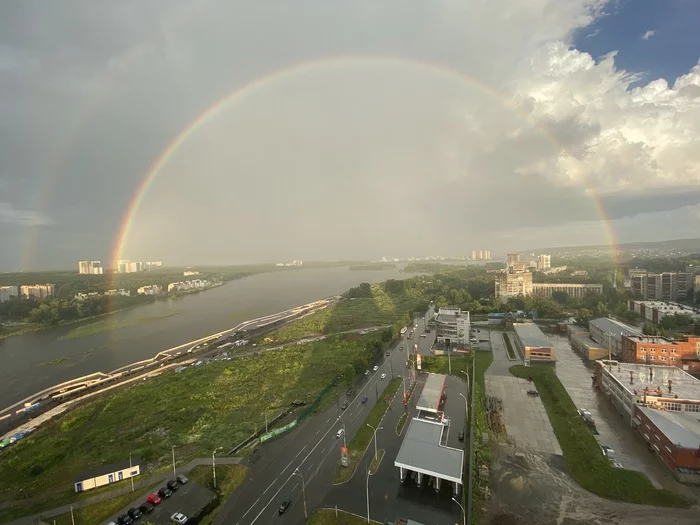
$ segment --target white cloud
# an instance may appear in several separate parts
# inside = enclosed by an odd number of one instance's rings
[[[641,38],[644,40],[648,40],[656,34],[656,30],[647,30],[642,36]]]
[[[55,221],[42,213],[29,210],[16,209],[8,202],[4,202],[0,201],[0,223],[4,223],[13,224],[21,226],[47,226],[55,224]]]

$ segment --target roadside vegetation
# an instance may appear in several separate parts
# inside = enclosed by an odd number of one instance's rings
[[[336,470],[335,483],[341,483],[351,479],[367,449],[373,439],[374,433],[372,429],[366,425],[377,428],[380,424],[390,404],[402,382],[402,378],[394,378],[389,382],[371,411],[348,446],[348,467],[343,467],[339,460]]]
[[[602,454],[598,443],[578,415],[574,404],[553,370],[549,368],[527,367],[519,365],[510,368],[511,373],[517,377],[524,378],[532,377],[563,452],[565,463],[570,474],[583,488],[594,494],[609,499],[631,503],[673,507],[689,507],[689,502],[681,496],[668,491],[655,489],[646,476],[641,473],[629,470],[614,468]]]
[[[118,320],[103,320],[92,323],[82,325],[71,330],[59,338],[59,340],[75,339],[77,338],[99,334],[104,332],[116,330],[130,326],[139,325],[161,320],[181,313],[179,310],[158,316],[148,316],[132,319]]]
[[[213,469],[208,465],[200,465],[193,468],[187,475],[189,479],[213,491],[217,494],[220,503],[217,507],[198,522],[201,525],[208,525],[213,522],[221,507],[221,505],[236,489],[245,479],[248,472],[248,467],[241,465],[217,464],[216,468],[217,480],[217,488],[213,487]]]
[[[310,517],[308,523],[310,525],[366,525],[368,522],[366,516],[364,517],[338,510],[332,509],[317,509]],[[376,525],[382,525],[381,523],[373,520],[368,523]]]
[[[142,458],[147,473],[166,467],[171,461],[171,445],[175,445],[176,461],[181,464],[195,457],[207,457],[217,446],[232,447],[253,433],[264,414],[275,415],[288,407],[293,399],[312,400],[337,377],[364,371],[376,358],[382,347],[376,333],[359,338],[330,337],[324,341],[289,347],[279,352],[263,353],[257,357],[246,357],[227,362],[217,362],[148,380],[128,389],[92,401],[45,425],[0,455],[0,522],[74,501],[72,481],[77,474],[92,467],[122,461],[131,453]]]

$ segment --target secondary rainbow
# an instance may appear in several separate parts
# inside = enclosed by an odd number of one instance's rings
[[[241,102],[264,87],[279,80],[325,68],[339,67],[362,63],[378,63],[410,65],[428,71],[452,77],[490,96],[539,129],[543,135],[561,150],[567,151],[564,145],[544,126],[530,116],[522,113],[512,101],[487,84],[454,70],[441,65],[393,56],[359,55],[340,55],[334,57],[306,62],[279,69],[245,84],[214,103],[179,132],[151,165],[133,196],[120,224],[111,258],[113,267],[122,256],[132,225],[134,217],[149,188],[162,169],[185,142],[223,109]],[[616,239],[603,203],[592,185],[586,180],[586,187],[603,221],[607,241],[613,250],[616,258]]]

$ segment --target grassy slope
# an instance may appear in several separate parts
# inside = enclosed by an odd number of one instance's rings
[[[74,339],[120,329],[126,327],[135,325],[144,324],[164,319],[182,313],[178,311],[156,316],[149,316],[125,320],[101,320],[93,323],[85,324],[71,330],[58,338],[61,340]]]
[[[241,465],[228,465],[220,464],[216,466],[217,482],[217,487],[215,491],[218,493],[220,502],[224,502],[229,495],[243,482],[248,472],[248,467]],[[209,488],[213,490],[213,473],[212,468],[208,465],[201,465],[194,468],[188,475],[190,479],[205,487]],[[220,508],[220,504],[216,509],[201,520],[199,525],[207,525],[213,522]]]
[[[69,480],[87,468],[123,460],[129,452],[142,458],[149,470],[161,468],[170,462],[170,444],[177,444],[176,453],[179,463],[199,455],[207,455],[218,446],[232,446],[252,433],[264,406],[274,411],[296,399],[312,399],[349,363],[367,351],[365,345],[373,336],[354,340],[330,338],[326,341],[293,347],[258,357],[210,364],[197,369],[190,368],[178,374],[170,373],[90,403],[45,426],[0,455],[0,502],[0,522],[12,508],[26,508],[24,512],[53,507],[75,499]],[[23,496],[32,500],[14,501]]]
[[[554,371],[550,368],[524,367],[519,365],[511,368],[513,375],[523,378],[532,377],[538,390],[563,453],[566,465],[572,477],[585,489],[597,495],[610,499],[632,503],[664,506],[685,507],[689,504],[684,498],[665,490],[658,490],[653,487],[646,476],[639,472],[614,468],[603,456],[597,442],[576,412],[576,408]]]

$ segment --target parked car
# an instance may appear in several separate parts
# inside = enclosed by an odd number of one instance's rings
[[[139,509],[142,513],[142,515],[151,513],[154,509],[154,505],[148,502],[144,502],[143,504],[139,506]]]
[[[458,434],[458,440],[460,441],[464,441],[465,435],[464,431],[460,431]]]
[[[336,434],[336,438],[338,438],[342,437],[345,432],[344,428],[340,428],[337,432]]]
[[[171,522],[175,523],[179,525],[183,525],[187,523],[188,519],[184,514],[177,512],[170,517]]]
[[[346,401],[341,405],[341,409],[343,410],[347,409],[348,405],[347,401]]]
[[[290,506],[291,504],[291,500],[287,499],[285,499],[281,504],[279,508],[278,509],[278,513],[281,515],[285,513]]]
[[[373,371],[377,372],[376,371],[378,370],[378,366],[376,364],[373,368]]]
[[[154,493],[147,495],[146,501],[150,504],[155,506],[161,503],[161,498],[158,494]]]
[[[135,508],[130,508],[128,511],[128,515],[134,520],[138,519],[143,515],[142,511],[138,508],[133,507]]]
[[[171,497],[172,495],[172,490],[171,490],[167,487],[163,487],[158,490],[158,494],[162,499],[166,499]]]
[[[382,373],[384,374],[381,374],[381,379],[385,379],[386,377],[386,373]]]
[[[290,404],[293,406],[298,407],[303,406],[307,403],[305,401],[301,400],[295,400]]]
[[[539,392],[536,390],[532,389],[527,391],[527,394],[530,396],[536,397],[539,396]]]
[[[364,376],[365,375],[366,377],[369,373],[369,370],[365,370]]]
[[[366,395],[365,394],[362,398],[361,402],[364,404],[368,401],[368,396]]]
[[[601,447],[602,453],[604,456],[611,460],[615,459],[615,451],[611,448],[607,446],[603,445]]]
[[[350,388],[346,391],[346,395],[348,396],[352,396],[353,394],[354,393],[352,388]]]
[[[424,333],[420,335],[421,338],[425,338],[428,336],[426,335],[428,334]]]
[[[386,351],[385,354],[386,357],[388,357],[392,354],[391,353],[390,351]]]
[[[167,483],[167,487],[173,492],[177,491],[179,487],[177,481],[173,480],[169,480]]]
[[[130,525],[133,523],[133,519],[127,514],[121,514],[117,519],[117,521],[118,525]]]
[[[183,485],[188,483],[189,481],[189,480],[186,476],[182,475],[178,475],[176,478],[178,484]]]

